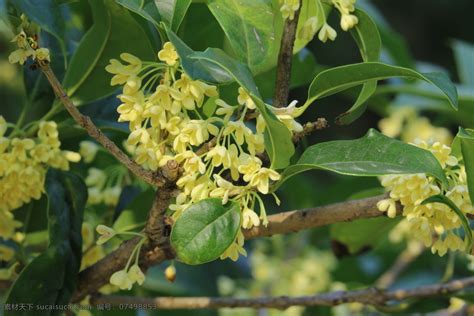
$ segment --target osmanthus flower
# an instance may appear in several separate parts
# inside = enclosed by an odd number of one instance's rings
[[[23,29],[23,27],[26,27],[28,23],[25,19],[20,26],[22,30],[10,41],[16,43],[18,49],[14,51],[10,54],[8,58],[10,63],[13,64],[18,63],[22,65],[26,62],[28,58],[32,58],[33,60],[45,62],[50,62],[50,51],[46,48],[40,48],[35,38],[28,36]]]
[[[100,147],[95,143],[90,141],[81,141],[79,145],[79,153],[83,159],[84,163],[90,163],[94,160],[96,155],[99,150]]]
[[[216,86],[192,78],[182,70],[178,54],[169,41],[158,54],[158,61],[137,61],[132,64],[142,66],[133,69],[133,73],[129,72],[128,65],[120,65],[115,61],[106,69],[116,76],[122,76],[115,81],[122,81],[123,90],[119,98],[123,102],[118,108],[120,122],[129,122],[130,133],[126,145],[136,162],[145,168],[154,171],[171,160],[179,162],[182,172],[175,183],[181,191],[169,208],[173,211],[173,218],[177,219],[188,206],[210,197],[220,198],[224,203],[230,200],[237,202],[243,211],[247,208],[252,208],[259,194],[268,194],[270,185],[281,178],[276,171],[264,166],[258,155],[264,153],[264,122],[257,120],[257,129],[252,122],[247,123],[246,111],[257,110],[254,98],[244,88],[240,87],[235,101],[219,99],[219,92]],[[294,104],[280,113],[281,120],[291,131],[298,130],[294,114]],[[243,235],[237,238],[223,257],[237,258],[239,254],[244,254]],[[257,221],[249,211],[245,211],[245,226],[267,224],[263,203],[260,206],[260,216]],[[203,104],[215,106],[212,115],[204,114]],[[214,144],[204,152],[197,151],[212,140]]]
[[[20,223],[14,220],[13,214],[10,212],[33,200],[39,199],[44,192],[44,185],[46,174],[48,167],[58,168],[64,170],[69,170],[69,161],[76,162],[80,159],[80,155],[73,152],[61,150],[57,126],[54,122],[47,122],[43,121],[38,124],[39,128],[36,137],[27,138],[25,137],[5,137],[8,125],[4,118],[0,116],[0,201],[2,201],[0,207],[0,237],[7,239],[11,239],[15,233],[15,229],[19,227]]]
[[[402,215],[407,219],[395,229],[400,234],[407,235],[419,240],[427,247],[431,247],[432,252],[442,256],[449,250],[456,251],[465,249],[465,242],[457,233],[462,224],[458,215],[446,205],[438,203],[421,204],[430,196],[442,194],[449,198],[465,215],[474,213],[474,209],[468,193],[464,168],[460,166],[458,161],[451,153],[451,147],[437,142],[428,142],[417,140],[413,144],[432,152],[451,179],[449,187],[441,187],[434,178],[425,174],[401,175],[390,175],[381,177],[381,184],[390,191],[390,197],[381,201],[377,204],[380,211],[387,212],[389,217],[394,217],[396,213],[396,202],[401,203],[403,211]]]
[[[299,9],[300,5],[300,1],[298,0],[278,0],[281,5],[280,10],[284,19],[286,19],[293,20],[294,18],[295,12]]]
[[[100,235],[96,243],[99,245],[101,245],[105,243],[116,235],[116,233],[114,229],[104,225],[98,225],[96,228],[97,233]]]
[[[110,279],[110,284],[114,285],[121,289],[122,290],[130,290],[132,287],[134,283],[131,279],[127,271],[125,270],[121,270],[119,271],[118,271],[113,274],[112,275]]]
[[[0,261],[4,261],[8,262],[9,261],[14,257],[15,251],[10,247],[4,245],[0,245]]]

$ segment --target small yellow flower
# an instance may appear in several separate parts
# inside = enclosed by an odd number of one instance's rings
[[[343,14],[341,18],[340,23],[341,28],[345,31],[347,31],[352,28],[358,23],[358,19],[357,16],[350,14]]]
[[[26,49],[18,49],[14,51],[9,55],[8,59],[11,64],[20,63],[18,64],[23,65],[29,57],[34,55],[34,51],[30,49],[24,50]]]
[[[334,41],[337,36],[337,34],[336,32],[329,24],[325,23],[321,28],[318,35],[319,40],[324,43],[329,39],[329,40]]]
[[[238,103],[242,105],[246,105],[248,109],[252,109],[250,110],[256,109],[256,104],[244,88],[240,87],[239,86],[238,93],[239,91],[238,99]]]
[[[126,270],[122,270],[115,272],[111,277],[109,283],[116,286],[123,290],[129,290],[132,288],[134,281],[131,280]]]
[[[100,236],[97,241],[97,245],[101,245],[103,244],[115,236],[116,234],[115,230],[111,228],[104,225],[99,225],[95,228],[97,232]]]
[[[94,159],[100,147],[95,143],[90,141],[81,141],[79,145],[79,152],[80,154],[83,158],[85,163],[91,163]]]
[[[260,168],[252,177],[250,180],[250,185],[257,188],[261,193],[266,194],[269,192],[269,184],[270,180],[276,181],[280,179],[281,177],[279,173],[274,170],[266,168]]]
[[[166,62],[169,66],[174,66],[179,58],[179,57],[172,43],[171,42],[167,42],[163,45],[163,49],[158,52],[158,58],[162,61]]]
[[[260,221],[259,217],[254,211],[247,207],[245,207],[242,213],[243,220],[242,221],[242,227],[245,229],[249,229],[253,227],[254,226],[258,226],[260,225]]]
[[[51,62],[49,49],[45,48],[40,48],[36,50],[35,51],[34,58],[40,61],[42,61]]]
[[[138,265],[134,264],[136,265],[131,266],[128,272],[128,276],[129,280],[133,283],[137,283],[140,285],[142,285],[145,280],[145,276],[141,270]]]

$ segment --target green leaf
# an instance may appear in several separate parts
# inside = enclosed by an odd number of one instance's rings
[[[154,0],[116,0],[117,3],[123,6],[129,10],[141,16],[152,23],[156,26],[159,26],[160,16]]]
[[[468,188],[471,201],[474,201],[474,130],[467,130],[460,127],[458,133],[456,137],[460,142],[462,155],[466,171]]]
[[[93,70],[102,53],[104,50],[111,32],[111,16],[103,2],[99,0],[100,1],[91,0],[90,4],[92,11],[94,22],[92,26],[83,37],[72,58],[63,81],[63,85],[66,89],[69,96],[73,96],[76,91],[88,77]]]
[[[307,106],[314,101],[373,80],[382,80],[397,77],[404,77],[414,79],[421,79],[435,86],[443,92],[444,96],[449,102],[452,107],[457,110],[458,104],[457,91],[455,86],[444,73],[427,73],[423,74],[411,69],[375,62],[365,62],[336,67],[320,72],[314,79],[311,84],[308,93],[308,99],[305,105]]]
[[[237,58],[247,64],[250,69],[253,73],[258,73],[271,67],[275,62],[272,58],[274,46],[280,43],[275,40],[274,28],[273,25],[274,13],[272,9],[271,1],[265,0],[209,0],[208,5],[209,9],[217,20],[225,33]]]
[[[110,95],[117,90],[117,86],[110,86],[110,80],[112,76],[105,69],[111,58],[118,58],[121,53],[126,52],[134,55],[143,60],[156,60],[155,52],[148,38],[147,34],[125,8],[111,1],[105,0],[89,0],[94,14],[94,24],[92,32],[88,32],[82,39],[67,71],[65,84],[69,93],[76,105],[87,103]],[[84,58],[82,54],[85,54],[91,58]],[[110,17],[110,22],[103,21]]]
[[[240,228],[241,216],[239,205],[233,201],[223,205],[221,199],[205,199],[188,207],[181,215],[174,224],[171,234],[171,243],[177,253],[178,259],[187,264],[193,265],[205,263],[216,259],[232,244],[235,239]]]
[[[278,170],[286,167],[289,165],[291,157],[293,156],[295,151],[291,133],[285,125],[280,121],[278,119],[265,103],[258,98],[252,95],[252,98],[265,121],[266,127],[264,135],[265,149],[271,161],[271,168]]]
[[[470,227],[469,222],[465,215],[457,206],[452,200],[447,197],[443,195],[434,195],[424,200],[421,204],[436,203],[440,203],[445,205],[451,208],[456,214],[459,218],[463,227],[466,237],[468,242],[466,246],[466,252],[470,254],[472,249],[472,231]]]
[[[167,28],[166,29],[167,35],[169,40],[175,47],[178,54],[180,58],[181,64],[186,74],[195,80],[198,79],[214,83],[226,83],[233,82],[235,79],[226,71],[222,72],[219,67],[209,63],[206,63],[199,59],[191,58],[196,52],[189,47],[173,32]]]
[[[201,61],[202,65],[207,68],[209,73],[216,77],[223,76],[223,78],[231,78],[247,90],[251,94],[260,98],[260,94],[249,69],[243,64],[230,57],[222,50],[215,48],[209,48],[202,52],[196,52],[188,57],[190,58]]]
[[[31,303],[37,305],[59,305],[68,304],[76,286],[76,276],[79,271],[82,252],[82,244],[81,229],[84,209],[87,198],[87,189],[81,178],[71,173],[50,169],[46,178],[46,190],[49,200],[48,216],[49,228],[49,245],[46,251],[31,261],[21,273],[13,285],[8,296],[6,303],[11,304]],[[15,311],[13,315],[37,315],[37,310],[29,311]],[[60,315],[60,310],[43,311],[42,315]],[[5,315],[13,314],[6,311]]]
[[[460,40],[455,40],[452,44],[453,49],[458,72],[462,83],[467,85],[474,86],[474,45]]]
[[[53,0],[9,0],[17,9],[23,13],[31,20],[37,24],[43,29],[54,36],[63,44],[65,32],[65,19],[62,14],[60,6]]]
[[[362,10],[357,9],[354,14],[358,17],[359,21],[357,25],[351,30],[351,34],[356,42],[359,48],[363,61],[368,62],[374,62],[379,60],[381,48],[381,39],[377,27],[370,17]],[[366,109],[366,102],[372,95],[375,91],[377,86],[377,80],[365,82],[354,105],[346,112],[340,115],[336,119],[337,124],[349,124],[361,116]]]
[[[354,254],[366,247],[370,247],[375,248],[384,241],[384,237],[399,223],[400,219],[395,219],[383,217],[359,220],[355,221],[357,222],[338,223],[331,225],[330,230],[331,239],[333,239],[346,245],[350,253]]]
[[[442,168],[433,154],[428,151],[385,136],[371,128],[364,137],[353,140],[346,140],[332,141],[316,144],[306,149],[296,164],[288,167],[282,174],[282,180],[276,185],[278,186],[287,179],[292,176],[301,172],[314,169],[319,169],[331,171],[341,174],[356,176],[377,176],[391,174],[408,174],[425,173],[434,176],[445,184],[447,181]]]
[[[160,0],[158,1],[154,0],[162,20],[171,30],[176,32],[178,30],[181,23],[192,1],[190,0]]]

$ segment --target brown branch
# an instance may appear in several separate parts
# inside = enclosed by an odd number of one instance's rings
[[[244,231],[245,238],[248,239],[259,237],[271,236],[277,234],[285,234],[345,221],[351,221],[364,218],[370,218],[385,215],[377,209],[376,203],[387,196],[383,195],[369,198],[338,203],[325,206],[285,212],[268,216],[269,223],[266,227],[260,226]],[[73,298],[74,303],[79,301],[87,295],[96,291],[102,286],[106,284],[113,273],[123,268],[133,248],[140,239],[136,238],[123,243],[120,247],[104,258],[80,273],[79,278],[78,288]],[[166,260],[172,259],[174,255],[167,242],[163,246],[145,247],[141,254],[141,266],[145,268],[158,264]]]
[[[474,277],[470,277],[441,284],[437,284],[406,289],[387,291],[374,288],[369,288],[361,290],[331,292],[312,296],[290,297],[286,296],[274,297],[246,298],[208,297],[168,297],[146,298],[123,296],[99,296],[91,298],[91,304],[95,305],[100,304],[110,304],[115,306],[122,304],[138,304],[161,309],[205,309],[228,308],[270,308],[285,309],[291,306],[334,306],[349,303],[358,302],[366,305],[381,306],[391,301],[402,301],[408,299],[416,299],[428,297],[433,297],[457,292],[474,286]]]
[[[165,186],[167,182],[175,179],[170,179],[165,176],[166,172],[165,168],[157,173],[144,169],[140,166],[127,155],[96,126],[89,117],[82,114],[79,111],[70,99],[59,81],[47,63],[41,62],[39,65],[43,73],[46,77],[53,89],[56,95],[69,113],[76,122],[87,131],[88,134],[98,142],[107,150],[119,161],[124,165],[135,175],[150,184],[159,187]]]
[[[278,107],[287,107],[290,87],[291,71],[294,44],[295,40],[301,5],[301,1],[299,1],[299,8],[294,14],[294,18],[290,20],[289,18],[285,20],[283,32],[281,40],[276,74],[275,91],[273,101],[273,106]]]
[[[425,248],[422,244],[418,242],[414,242],[413,244],[409,244],[406,249],[402,252],[400,254],[392,266],[384,273],[383,273],[375,283],[376,288],[389,288],[395,281],[402,272],[422,253]]]
[[[328,127],[329,127],[327,120],[324,118],[319,118],[314,122],[308,122],[304,124],[302,132],[294,133],[292,139],[295,144],[299,142],[305,137],[309,135],[314,131],[326,129]]]

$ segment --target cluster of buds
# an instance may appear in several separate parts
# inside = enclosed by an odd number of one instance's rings
[[[37,35],[29,36],[25,30],[29,28],[30,24],[24,16],[22,16],[22,22],[20,26],[20,32],[13,38],[11,42],[15,42],[18,48],[9,55],[9,62],[13,64],[16,63],[23,65],[30,56],[34,60],[42,62],[50,62],[50,54],[48,49],[39,47]]]

